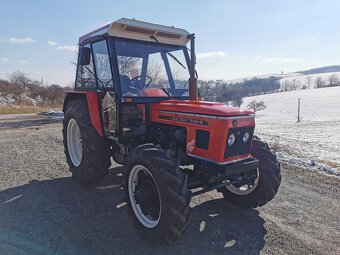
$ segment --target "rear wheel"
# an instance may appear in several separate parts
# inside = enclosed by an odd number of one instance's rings
[[[253,176],[252,181],[243,185],[230,185],[219,190],[223,195],[225,200],[237,206],[248,208],[254,208],[260,206],[262,206],[271,200],[276,194],[279,188],[281,181],[280,165],[277,160],[275,153],[271,150],[267,144],[256,137],[254,137],[250,152],[253,157],[259,159],[259,168],[246,174],[250,175],[242,177],[248,177]]]
[[[73,177],[80,183],[89,184],[98,182],[106,175],[111,164],[110,161],[110,154],[109,147],[106,143],[103,137],[99,135],[93,126],[90,119],[88,108],[86,100],[81,98],[70,101],[65,107],[63,127],[63,138],[65,153],[68,165]]]
[[[187,187],[187,180],[186,175],[179,168],[175,162],[167,158],[164,152],[151,144],[147,144],[136,148],[128,162],[125,183],[128,204],[137,229],[139,230],[142,238],[151,243],[156,245],[173,243],[180,237],[186,228],[191,212],[190,204],[191,194]]]

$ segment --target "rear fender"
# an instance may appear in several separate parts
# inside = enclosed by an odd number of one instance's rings
[[[86,92],[82,91],[71,91],[65,93],[65,97],[63,107],[63,112],[65,112],[68,103],[73,100],[80,98],[82,98],[86,99],[90,116],[91,122],[94,127],[100,136],[103,136],[103,132],[102,123],[100,115],[100,110],[98,97],[97,92],[89,91]]]

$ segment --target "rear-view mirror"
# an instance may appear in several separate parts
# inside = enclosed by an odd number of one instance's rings
[[[91,49],[88,47],[82,47],[81,49],[80,47],[79,54],[79,65],[84,66],[88,65],[90,64],[91,56]]]

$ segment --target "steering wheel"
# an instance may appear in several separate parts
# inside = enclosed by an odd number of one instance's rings
[[[138,84],[141,90],[142,89],[147,88],[151,83],[152,82],[152,78],[150,76],[146,75],[138,75],[140,76],[136,76],[132,78],[131,77],[131,82],[134,84]],[[142,85],[142,78],[145,78],[144,83],[144,88]]]

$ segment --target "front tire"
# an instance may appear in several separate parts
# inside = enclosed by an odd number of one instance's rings
[[[103,137],[101,137],[93,126],[91,122],[86,100],[81,98],[80,98],[69,101],[65,108],[63,126],[63,140],[65,153],[69,169],[72,173],[72,177],[75,178],[77,182],[84,184],[91,184],[99,182],[103,178],[105,177],[111,164],[109,147],[106,143]]]
[[[259,160],[259,168],[255,172],[256,177],[253,183],[246,185],[248,187],[232,185],[226,187],[219,190],[223,195],[226,201],[240,207],[249,208],[254,208],[265,205],[268,202],[274,198],[278,191],[281,181],[280,165],[277,160],[275,153],[269,148],[268,144],[262,141],[258,137],[254,137],[251,145],[250,154],[255,158]]]
[[[191,214],[190,202],[191,198],[191,193],[187,187],[187,175],[181,171],[175,162],[166,157],[165,153],[160,149],[151,144],[147,144],[138,147],[134,150],[128,162],[125,180],[126,195],[130,213],[133,217],[135,226],[140,233],[142,238],[154,245],[170,244],[176,241],[182,234],[186,228]]]

